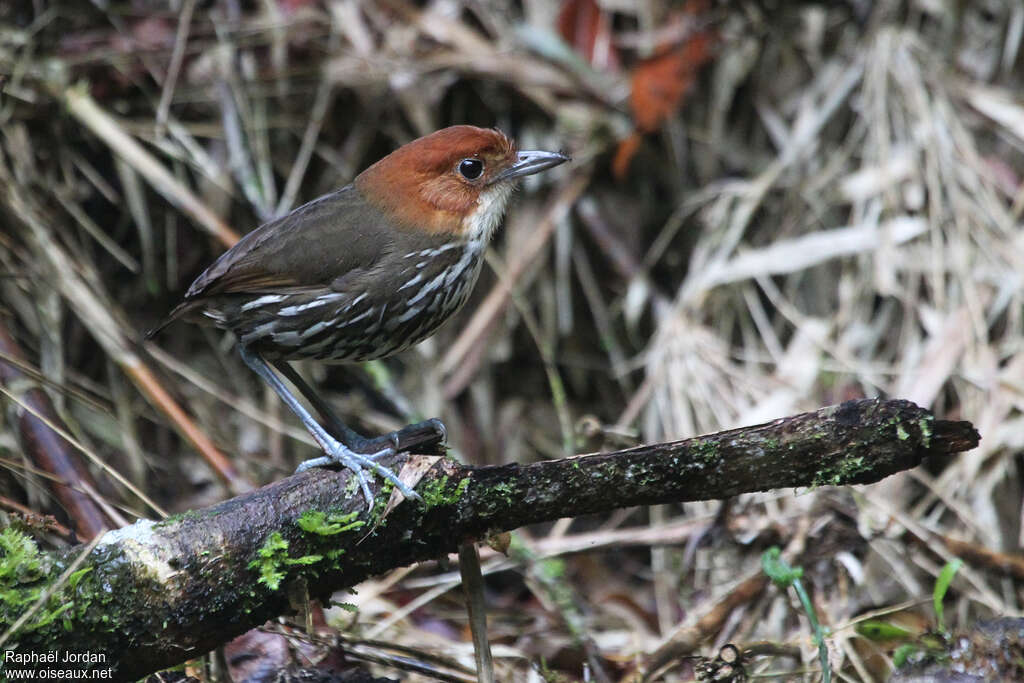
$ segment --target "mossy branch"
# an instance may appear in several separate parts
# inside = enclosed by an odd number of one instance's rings
[[[520,466],[468,467],[440,458],[417,484],[423,503],[404,502],[386,513],[387,490],[367,513],[347,471],[311,470],[227,501],[158,523],[143,521],[107,534],[81,566],[89,568],[74,585],[63,588],[62,601],[73,604],[57,620],[17,635],[22,651],[82,650],[109,653],[103,666],[115,665],[118,679],[133,679],[201,654],[243,632],[291,609],[288,598],[304,587],[320,598],[387,570],[455,551],[460,543],[523,525],[639,505],[726,498],[742,493],[780,488],[870,483],[918,464],[925,456],[950,454],[976,447],[980,436],[968,422],[937,421],[929,412],[907,401],[861,400],[759,425],[687,440]],[[81,550],[74,548],[47,558],[48,576],[56,578]],[[0,603],[0,622],[16,618]]]

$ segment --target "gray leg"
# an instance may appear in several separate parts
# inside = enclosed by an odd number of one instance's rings
[[[439,419],[433,418],[378,437],[369,438],[360,434],[346,425],[336,414],[325,400],[319,396],[286,360],[273,361],[273,365],[300,391],[326,422],[331,433],[351,449],[360,452],[370,452],[374,449],[385,448],[389,445],[397,451],[400,447],[402,434],[408,431],[419,431],[432,430],[437,436],[438,441],[442,443],[446,442],[447,434],[445,426]]]
[[[329,434],[309,413],[289,390],[263,358],[243,346],[239,346],[240,354],[245,363],[276,391],[281,399],[299,418],[310,433],[325,452],[326,456],[306,461],[299,466],[297,473],[313,467],[335,464],[339,464],[349,468],[357,478],[369,507],[373,507],[373,496],[369,488],[367,480],[362,470],[367,467],[394,484],[409,499],[420,499],[419,495],[399,480],[395,473],[376,462],[378,458],[393,454],[395,450],[387,448],[371,454],[363,454],[355,452]]]
[[[325,400],[320,397],[286,360],[273,361],[273,366],[279,370],[305,397],[327,423],[333,435],[351,449],[363,451],[370,440],[349,427],[340,419]]]

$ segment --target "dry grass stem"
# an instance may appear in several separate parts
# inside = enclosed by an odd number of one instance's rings
[[[778,4],[599,0],[448,2],[293,0],[176,2],[0,3],[0,322],[23,353],[0,355],[17,380],[0,388],[0,524],[43,524],[38,538],[61,542],[41,521],[53,514],[64,529],[78,529],[51,489],[62,482],[112,520],[202,507],[290,470],[316,448],[305,430],[238,360],[232,336],[182,322],[143,346],[139,334],[163,317],[198,273],[256,225],[343,185],[383,154],[416,137],[455,122],[500,127],[524,149],[563,149],[575,161],[523,185],[492,248],[491,262],[463,313],[414,351],[364,367],[303,364],[298,369],[347,422],[370,434],[434,415],[445,420],[453,457],[496,465],[689,437],[864,397],[909,398],[943,418],[970,420],[984,437],[976,450],[864,488],[819,487],[566,520],[516,533],[510,557],[483,548],[483,574],[497,678],[516,683],[606,675],[609,680],[692,681],[696,654],[712,662],[726,642],[750,646],[747,674],[821,680],[806,618],[790,594],[766,586],[759,555],[776,544],[800,567],[827,637],[836,680],[886,680],[897,645],[869,640],[858,629],[867,618],[910,624],[915,637],[935,625],[929,597],[944,563],[959,554],[966,561],[946,597],[946,622],[960,633],[984,618],[1022,614],[1021,549],[1024,540],[1024,101],[1024,9],[1015,1]],[[390,574],[361,586],[355,615],[333,607],[313,638],[274,627],[275,642],[321,656],[337,635],[347,656],[385,677],[408,663],[410,681],[471,680],[472,651],[463,608],[451,592],[460,579],[441,562]],[[60,435],[84,454],[95,485],[45,474],[20,436],[26,386],[50,396]]]

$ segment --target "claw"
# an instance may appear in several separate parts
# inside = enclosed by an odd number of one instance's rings
[[[438,418],[432,418],[427,420],[434,428],[441,438],[439,443],[446,444],[447,442],[447,430],[442,421]]]
[[[365,454],[354,451],[342,443],[333,439],[325,446],[325,455],[305,461],[298,466],[296,473],[316,467],[339,465],[346,467],[356,476],[367,504],[368,509],[372,509],[374,500],[364,468],[371,470],[397,487],[406,498],[419,500],[420,496],[416,492],[401,481],[393,471],[377,462],[378,459],[395,454],[394,448],[385,448],[373,453]]]

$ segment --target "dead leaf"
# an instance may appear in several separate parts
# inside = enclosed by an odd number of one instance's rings
[[[502,532],[500,533],[490,534],[486,537],[485,541],[488,546],[495,551],[503,555],[507,556],[511,541],[511,532]]]
[[[631,135],[620,141],[612,161],[612,170],[615,178],[621,180],[625,177],[629,169],[630,164],[638,149],[642,140],[642,135],[635,130]]]
[[[711,51],[715,41],[711,32],[707,31],[695,34],[679,46],[641,62],[633,70],[630,104],[638,130],[645,133],[657,130],[667,118],[675,114],[683,104],[684,98],[691,88],[701,66],[711,58]]]
[[[557,18],[557,29],[562,38],[591,65],[600,70],[617,70],[620,65],[619,56],[611,38],[611,26],[607,13],[603,11],[595,0],[565,0]]]
[[[653,132],[659,129],[666,119],[676,114],[684,102],[685,97],[692,87],[700,68],[712,58],[712,49],[718,37],[711,31],[703,31],[692,35],[678,46],[637,64],[633,69],[630,103],[637,131],[620,142],[612,163],[613,173],[618,180],[624,178],[642,139],[641,134]]]
[[[399,480],[410,488],[414,488],[434,464],[444,458],[441,456],[412,455],[398,473]],[[381,519],[385,518],[398,504],[406,499],[399,489],[393,488],[389,500]]]

